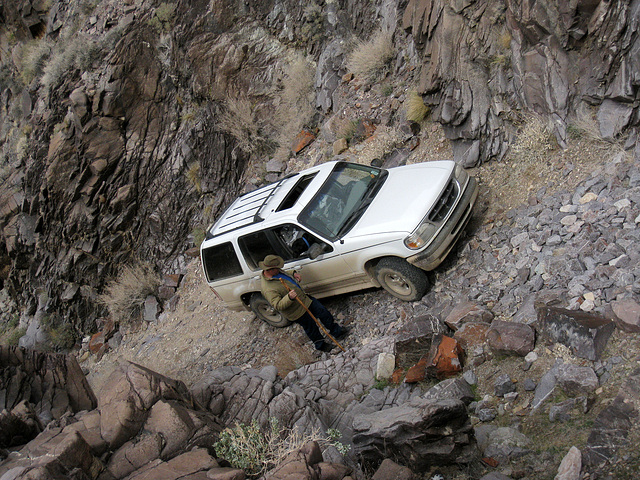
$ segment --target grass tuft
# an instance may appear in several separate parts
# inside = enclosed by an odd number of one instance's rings
[[[411,91],[407,98],[405,102],[406,115],[407,121],[418,123],[422,123],[428,114],[430,109],[424,104],[423,98],[415,91]]]
[[[263,133],[263,127],[258,121],[254,106],[247,96],[241,95],[237,97],[229,97],[225,102],[223,112],[219,115],[217,125],[220,130],[232,136],[236,141],[239,147],[246,153],[255,153],[260,151],[268,145],[268,140]]]
[[[353,51],[348,57],[347,62],[347,67],[350,72],[357,76],[361,76],[365,81],[372,83],[380,79],[386,73],[395,54],[391,32],[378,31],[367,41],[359,42]]]

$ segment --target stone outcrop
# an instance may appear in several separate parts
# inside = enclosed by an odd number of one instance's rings
[[[97,406],[96,398],[77,362],[75,357],[59,354],[45,353],[18,347],[0,346],[0,413],[0,423],[3,427],[0,441],[0,445],[5,447],[22,444],[34,437],[51,421],[59,419],[65,415],[93,409]]]

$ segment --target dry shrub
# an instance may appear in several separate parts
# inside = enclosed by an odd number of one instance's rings
[[[594,144],[613,150],[624,150],[620,142],[610,141],[603,138],[595,116],[595,112],[588,108],[582,108],[578,109],[576,117],[572,123],[568,125],[567,129],[570,135],[576,138],[582,138]]]
[[[21,49],[20,54],[16,56],[19,62],[18,68],[19,68],[22,81],[28,86],[35,78],[39,78],[42,74],[48,59],[52,51],[52,45],[45,39],[40,40],[34,40],[25,44]]]
[[[539,161],[549,152],[553,150],[557,147],[557,143],[549,126],[539,117],[535,116],[531,116],[526,119],[522,128],[519,133],[516,141],[511,148],[514,155],[523,161]]]
[[[498,38],[498,43],[499,47],[503,50],[509,50],[511,45],[512,37],[511,32],[507,31],[505,31],[500,34]]]
[[[337,138],[343,138],[350,142],[351,142],[355,135],[358,128],[358,119],[353,119],[341,118],[335,123],[335,127]]]
[[[256,478],[282,463],[291,453],[297,451],[309,442],[317,442],[322,449],[331,446],[335,446],[342,455],[347,454],[349,447],[337,441],[341,435],[339,431],[330,428],[324,436],[316,427],[309,432],[302,432],[296,427],[290,429],[280,425],[276,418],[271,417],[269,429],[262,429],[254,419],[249,425],[240,423],[231,428],[227,428],[222,431],[214,447],[217,457],[225,460],[230,463],[233,467],[241,469],[251,478]]]
[[[303,129],[311,120],[315,112],[314,107],[313,81],[314,69],[312,64],[301,55],[296,55],[287,67],[287,71],[282,82],[283,87],[280,97],[280,103],[276,109],[274,121],[277,134],[277,142],[280,146],[276,152],[275,157],[281,160],[286,160],[290,152],[289,145],[293,137]]]
[[[363,42],[359,42],[347,60],[347,67],[350,72],[357,76],[361,76],[367,81],[372,83],[383,76],[395,54],[392,39],[392,33],[389,32],[379,31],[372,36],[368,41]]]
[[[313,103],[313,83],[314,69],[311,63],[305,59],[302,55],[296,55],[294,59],[288,64],[287,71],[282,82],[283,88],[281,96],[282,104],[282,109],[287,111],[289,115],[295,115],[309,118],[314,114]]]
[[[157,290],[161,283],[161,278],[148,263],[137,263],[132,265],[128,265],[122,268],[116,279],[108,283],[105,288],[103,293],[98,297],[99,302],[105,306],[113,320],[122,324],[128,323],[139,314],[146,299],[150,295],[156,294]]]
[[[274,362],[279,375],[284,378],[287,374],[304,366],[312,363],[316,361],[309,349],[304,346],[289,339],[284,339],[280,341],[279,349],[282,353],[278,357],[276,361]]]
[[[229,97],[224,104],[224,110],[218,118],[218,128],[232,136],[243,151],[250,153],[257,151],[266,140],[262,135],[260,126],[257,120],[252,103],[246,96],[242,95],[236,97]]]
[[[429,108],[425,105],[423,99],[416,91],[412,91],[407,97],[405,102],[406,116],[407,120],[411,122],[420,123],[424,120],[429,112]]]

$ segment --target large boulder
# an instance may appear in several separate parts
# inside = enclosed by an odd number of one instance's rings
[[[149,416],[152,408],[158,400],[177,400],[190,407],[195,408],[197,404],[189,391],[182,382],[170,379],[139,365],[127,362],[123,364],[112,373],[105,383],[98,397],[98,408],[101,414],[101,434],[113,450],[118,448],[131,438],[137,435]]]
[[[392,458],[416,471],[423,471],[431,466],[461,463],[466,463],[471,460],[475,447],[472,429],[464,402],[452,399],[442,400],[433,400],[419,399],[405,405],[386,409],[376,413],[359,415],[354,418],[353,424],[354,432],[353,443],[355,451],[366,463],[378,464],[385,458]]]

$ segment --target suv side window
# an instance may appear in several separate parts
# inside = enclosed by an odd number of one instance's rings
[[[231,242],[227,242],[222,244],[203,249],[202,253],[203,257],[203,263],[208,282],[212,282],[242,274],[243,271],[233,246]]]
[[[307,257],[310,246],[315,243],[322,244],[326,244],[304,229],[294,224],[286,224],[280,226],[252,233],[239,238],[238,241],[241,251],[248,265],[255,270],[259,269],[258,262],[262,261],[268,254],[275,254],[282,257],[286,261]]]

